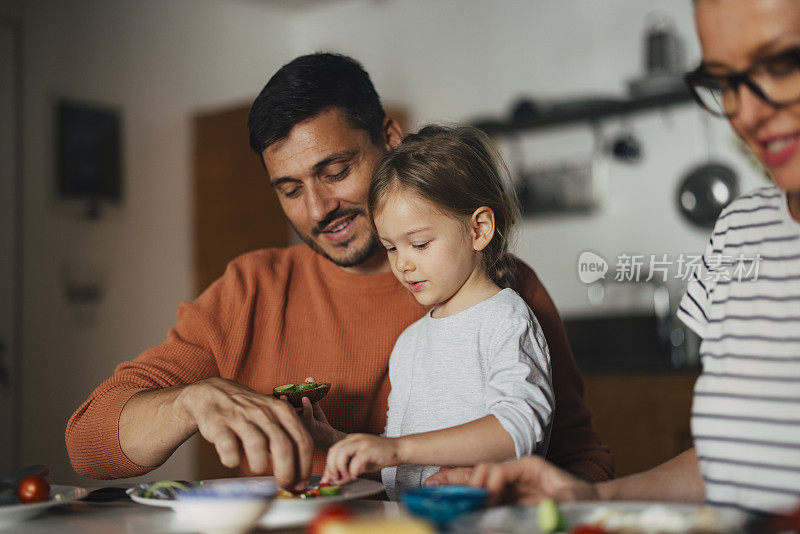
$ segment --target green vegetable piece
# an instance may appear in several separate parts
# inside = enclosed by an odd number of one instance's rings
[[[273,389],[273,393],[278,395],[290,391],[295,391],[296,386],[294,385],[296,384],[287,384],[279,386],[278,386]]]
[[[558,531],[566,530],[566,523],[563,515],[556,502],[552,499],[545,499],[539,503],[537,511],[537,519],[539,530],[543,533],[552,533]]]
[[[309,384],[302,384],[295,387],[295,391],[304,391],[312,389],[319,387],[319,383],[313,383]]]
[[[180,482],[174,481],[159,481],[150,485],[144,493],[143,496],[145,498],[151,498],[158,497],[154,493],[161,489],[187,489],[188,487],[184,484]]]
[[[339,495],[341,491],[341,486],[323,486],[319,488],[319,492],[321,496],[326,497]]]

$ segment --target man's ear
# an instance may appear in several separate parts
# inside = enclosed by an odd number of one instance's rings
[[[472,239],[473,249],[477,251],[483,250],[491,241],[494,235],[495,229],[495,217],[492,209],[486,206],[482,206],[475,210],[472,215],[470,221],[470,232]]]
[[[385,147],[388,150],[395,148],[401,144],[404,134],[401,127],[397,121],[387,116],[384,119],[382,127],[382,131]]]

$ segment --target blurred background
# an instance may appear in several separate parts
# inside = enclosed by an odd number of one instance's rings
[[[294,242],[255,156],[248,149],[245,122],[249,105],[269,77],[282,65],[301,54],[324,50],[349,54],[363,63],[389,111],[410,130],[429,122],[470,122],[493,134],[504,153],[527,212],[516,253],[536,269],[564,317],[598,428],[616,456],[619,474],[645,468],[690,446],[688,419],[691,387],[697,374],[696,341],[673,318],[684,283],[674,262],[669,276],[646,278],[656,270],[649,260],[701,254],[710,233],[709,220],[738,193],[766,182],[762,173],[741,150],[725,123],[705,117],[682,88],[679,74],[699,62],[690,0],[525,0],[137,0],[1,0],[0,5],[0,333],[0,471],[36,462],[50,465],[53,480],[62,484],[99,485],[74,473],[65,454],[64,430],[68,417],[117,364],[164,340],[180,301],[193,299],[236,254],[258,247]],[[194,438],[148,479],[210,477],[219,467]],[[579,277],[579,257],[588,250],[608,262],[606,278],[585,284]],[[613,280],[620,255],[642,255],[641,280]]]

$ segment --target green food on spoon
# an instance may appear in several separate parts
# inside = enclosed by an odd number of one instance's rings
[[[297,391],[304,391],[316,388],[320,386],[320,384],[318,383],[312,383],[308,384],[303,384],[296,386],[294,390]]]
[[[291,391],[295,391],[296,385],[294,384],[284,384],[286,385],[281,385],[274,388],[273,391],[274,394],[277,395]]]

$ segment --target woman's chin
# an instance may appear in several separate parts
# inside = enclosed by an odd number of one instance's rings
[[[773,169],[770,174],[772,178],[773,183],[779,188],[790,193],[800,193],[800,161],[798,164],[788,165],[783,168],[777,169]]]

